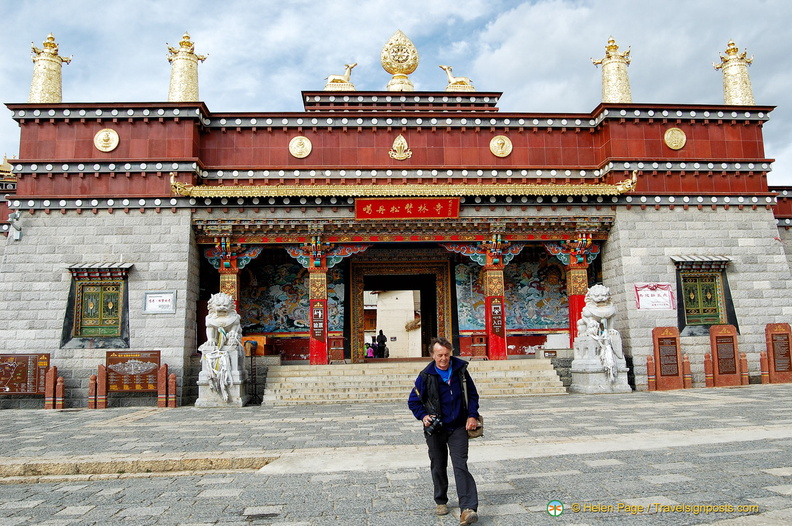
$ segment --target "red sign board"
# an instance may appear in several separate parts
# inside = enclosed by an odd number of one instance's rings
[[[50,363],[50,354],[1,354],[0,359],[0,394],[45,394],[45,375]]]
[[[108,392],[149,392],[158,390],[157,377],[160,364],[160,351],[115,351],[106,353],[107,380]]]
[[[360,198],[355,200],[355,220],[362,220],[424,219],[443,219],[459,217],[460,203],[459,198]]]

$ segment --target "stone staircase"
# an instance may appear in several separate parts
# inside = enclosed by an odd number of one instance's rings
[[[355,364],[315,365],[292,365],[270,366],[267,375],[262,405],[275,404],[310,404],[344,402],[389,401],[406,401],[417,375],[429,363],[427,359],[420,361],[407,361]],[[522,396],[531,395],[566,394],[566,390],[549,359],[519,359],[521,360],[471,361],[469,368],[481,397]]]

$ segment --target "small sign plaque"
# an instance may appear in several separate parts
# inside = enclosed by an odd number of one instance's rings
[[[634,288],[636,300],[636,307],[640,310],[672,310],[676,308],[676,304],[673,293],[672,286],[670,283],[635,283]]]
[[[766,337],[766,344],[768,360],[769,378],[771,383],[783,383],[792,382],[792,364],[790,352],[792,337],[792,328],[789,323],[772,323],[766,325],[765,333]]]
[[[150,291],[144,292],[144,297],[143,314],[168,314],[176,312],[176,290],[170,290],[168,291]]]
[[[710,327],[710,342],[713,364],[713,375],[714,385],[718,387],[723,386],[740,386],[742,381],[741,374],[740,357],[737,342],[737,329],[732,325],[714,325]]]
[[[718,371],[720,375],[729,374],[737,374],[735,346],[734,338],[730,336],[724,336],[722,337],[716,337],[717,363]]]
[[[50,354],[0,354],[0,394],[45,394],[45,376],[50,364]]]
[[[681,364],[680,336],[677,327],[656,327],[652,332],[654,347],[654,362],[656,365],[656,386],[657,390],[663,390],[680,389],[684,388],[683,374]]]
[[[160,351],[114,351],[106,353],[107,382],[108,392],[149,392],[158,390],[157,377],[160,364]]]

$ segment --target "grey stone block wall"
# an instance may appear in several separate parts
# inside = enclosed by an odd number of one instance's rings
[[[159,350],[163,361],[178,378],[180,396],[185,359],[197,349],[195,304],[198,294],[199,255],[192,231],[189,210],[164,210],[158,214],[148,209],[145,214],[133,209],[128,214],[121,211],[78,214],[74,212],[32,215],[23,212],[22,222],[24,233],[22,241],[6,243],[0,269],[0,316],[5,322],[0,329],[0,353],[50,353],[52,365],[57,366],[66,386],[66,407],[86,407],[89,378],[105,360],[105,348],[84,349],[60,347],[71,281],[69,266],[77,264],[110,263],[133,263],[128,279],[130,350]],[[172,314],[143,314],[144,291],[177,290],[176,312]],[[109,405],[156,405],[156,393],[144,397],[113,394]]]
[[[685,255],[717,255],[730,257],[731,261],[726,271],[740,333],[737,340],[739,351],[747,354],[750,377],[760,376],[759,356],[765,348],[764,330],[767,323],[789,322],[792,317],[792,277],[788,260],[771,210],[763,207],[755,209],[733,207],[729,209],[691,206],[687,211],[680,206],[674,208],[619,208],[608,241],[604,244],[602,258],[604,284],[610,288],[618,309],[614,325],[622,335],[625,351],[633,356],[637,390],[647,389],[646,357],[653,353],[652,328],[660,326],[677,326],[677,310],[637,310],[634,293],[634,284],[640,282],[671,282],[676,295],[676,268],[670,256]],[[694,387],[703,387],[705,383],[703,368],[704,354],[710,351],[709,336],[681,337],[681,349],[690,359]]]

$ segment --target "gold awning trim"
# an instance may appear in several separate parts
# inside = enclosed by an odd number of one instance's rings
[[[633,171],[631,177],[614,185],[606,184],[501,184],[397,184],[373,185],[235,185],[196,185],[175,182],[175,173],[171,173],[171,186],[174,193],[181,196],[197,198],[242,197],[389,197],[405,196],[426,197],[459,197],[488,195],[495,196],[616,196],[630,191],[635,188],[637,181],[637,171]]]

